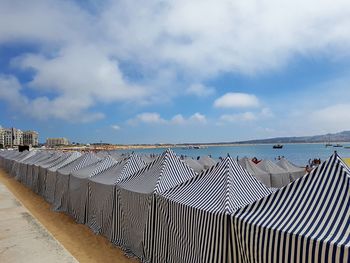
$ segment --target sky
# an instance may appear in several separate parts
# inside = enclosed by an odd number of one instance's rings
[[[16,127],[23,130],[33,129],[39,131],[41,143],[48,137],[65,137],[74,142],[105,142],[121,144],[146,143],[225,142],[283,136],[303,136],[350,130],[350,0],[297,0],[293,1],[277,0],[179,0],[175,1],[159,0],[83,0],[0,0],[0,127]]]

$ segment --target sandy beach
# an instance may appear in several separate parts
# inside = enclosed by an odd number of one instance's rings
[[[31,213],[74,257],[80,262],[118,262],[122,263],[139,262],[138,260],[127,258],[122,251],[114,246],[104,237],[93,234],[87,226],[78,224],[73,221],[72,218],[65,214],[52,211],[50,205],[41,197],[37,195],[23,185],[7,175],[1,168],[0,171],[0,180],[14,195]]]

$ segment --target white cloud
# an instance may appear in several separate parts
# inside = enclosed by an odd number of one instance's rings
[[[325,132],[338,132],[344,130],[349,130],[350,116],[349,111],[350,113],[350,104],[338,104],[330,106],[324,108],[313,111],[308,118],[309,125],[314,125],[316,128]]]
[[[159,113],[151,112],[146,112],[138,114],[134,119],[132,119],[128,120],[128,123],[134,125],[138,123],[142,123],[155,124],[163,123],[167,122],[165,120],[161,118]]]
[[[215,93],[215,89],[213,87],[209,87],[199,83],[195,83],[197,84],[192,84],[191,86],[187,88],[186,93],[190,95],[194,95],[198,97],[205,97],[211,95]]]
[[[227,93],[222,96],[218,98],[214,101],[214,107],[219,108],[239,108],[258,107],[259,105],[259,101],[257,97],[255,95],[243,93]]]
[[[115,125],[111,125],[111,128],[116,131],[120,130],[122,128],[118,125],[114,124]]]
[[[206,116],[197,112],[198,113],[194,113],[191,117],[190,115],[189,121],[192,122],[206,123],[207,121]]]
[[[22,102],[35,106],[38,118],[51,118],[70,119],[72,114],[86,120],[101,119],[102,113],[91,114],[90,110],[100,103],[134,102],[134,106],[147,103],[158,103],[186,93],[183,87],[190,83],[201,83],[223,73],[229,72],[252,75],[272,70],[279,70],[297,55],[312,56],[319,54],[334,59],[347,59],[349,55],[350,37],[347,30],[350,26],[350,2],[346,0],[325,1],[313,0],[284,1],[270,0],[259,2],[253,0],[241,1],[191,0],[165,1],[159,0],[141,1],[131,0],[107,1],[102,4],[88,6],[97,9],[90,12],[73,1],[37,0],[33,1],[4,0],[0,2],[0,44],[19,43],[24,46],[28,44],[35,47],[32,54],[23,55],[13,62],[13,66],[33,70],[33,80],[29,83],[19,83],[22,87],[40,90],[33,98],[24,96],[21,88],[13,91],[19,98],[8,99],[9,91],[1,91],[8,96],[0,98],[14,105]],[[198,84],[189,88],[187,92],[197,96],[212,94],[211,88]],[[133,64],[142,80],[131,78],[121,64]],[[251,101],[246,103],[226,102],[219,103],[218,107],[253,107]],[[73,105],[73,100],[83,100]]]
[[[175,115],[171,120],[171,123],[176,124],[184,124],[186,121],[184,117],[180,114]]]
[[[172,117],[172,118],[168,120],[161,117],[159,113],[151,112],[153,113],[146,112],[145,113],[141,113],[139,114],[134,118],[128,120],[127,123],[131,125],[135,125],[139,123],[158,124],[178,125],[189,124],[199,123],[203,124],[207,122],[206,116],[202,114],[197,112],[190,116],[191,117],[186,118],[181,114],[177,114]]]
[[[243,112],[245,113],[229,114],[225,114],[221,116],[220,117],[220,121],[225,122],[233,122],[248,121],[252,121],[257,119],[256,115],[254,113],[250,112]]]

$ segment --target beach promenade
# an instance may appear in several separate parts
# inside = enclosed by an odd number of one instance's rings
[[[28,263],[33,262],[63,262],[67,263],[72,262],[118,262],[122,263],[139,262],[136,260],[125,257],[122,251],[111,244],[108,240],[101,236],[94,235],[89,228],[83,225],[76,224],[70,217],[62,213],[53,212],[43,198],[39,196],[14,179],[10,177],[0,168],[0,262],[5,263],[12,262],[24,262]]]

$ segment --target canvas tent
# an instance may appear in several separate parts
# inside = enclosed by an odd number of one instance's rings
[[[238,161],[241,166],[254,176],[266,186],[270,188],[271,188],[271,175],[267,172],[266,172],[261,169],[251,160],[247,157],[244,157]]]
[[[270,160],[263,160],[257,164],[258,168],[270,174],[271,182],[271,187],[277,188],[281,188],[285,186],[290,183],[289,172],[279,166]]]
[[[21,166],[24,161],[25,163],[25,160],[29,159],[29,158],[37,153],[36,151],[26,151],[22,153],[25,153],[21,158],[17,159],[13,165],[11,176],[16,178],[17,177],[19,176],[21,170]]]
[[[19,154],[12,158],[12,162],[11,169],[9,171],[9,175],[12,177],[14,177],[19,168],[19,163],[20,165],[21,160],[26,159],[30,152],[28,151],[23,151],[25,152],[20,152]]]
[[[122,218],[115,218],[121,226],[124,231],[122,239],[118,241],[119,245],[128,253],[142,259],[144,255],[143,239],[146,226],[153,208],[151,204],[155,194],[163,193],[164,191],[193,177],[196,173],[169,149],[155,160],[139,171],[119,184],[117,189],[120,203],[120,208],[123,214]]]
[[[70,178],[70,174],[89,165],[96,163],[101,159],[93,153],[86,153],[74,161],[61,168],[57,170],[56,178],[56,182],[54,198],[53,209],[58,211],[68,212],[68,193]]]
[[[32,183],[31,188],[34,192],[38,194],[42,192],[43,183],[42,180],[43,180],[46,173],[46,167],[48,167],[53,163],[59,159],[61,157],[62,153],[57,151],[58,152],[53,152],[50,158],[37,162],[33,165],[32,179]]]
[[[52,156],[52,153],[51,152],[43,151],[42,152],[38,152],[37,154],[32,157],[34,158],[29,158],[24,162],[26,167],[24,176],[22,183],[24,183],[27,187],[32,188],[33,182],[33,178],[34,166],[35,164],[48,159]]]
[[[305,168],[301,167],[299,167],[290,162],[286,159],[285,158],[281,158],[276,164],[282,168],[289,172],[290,176],[290,180],[291,182],[301,177],[306,174]]]
[[[70,152],[62,155],[62,156],[56,161],[57,162],[47,169],[46,176],[44,180],[45,182],[45,189],[43,195],[46,201],[50,203],[54,203],[55,197],[55,193],[57,178],[57,172],[60,168],[64,167],[73,162],[80,157],[81,157],[81,153],[79,152]]]
[[[117,161],[109,155],[105,157],[97,162],[75,171],[71,173],[70,178],[68,189],[68,212],[77,222],[81,224],[85,224],[86,220],[86,216],[88,208],[88,182],[87,178],[95,177],[94,176],[117,164]]]
[[[117,217],[121,218],[120,202],[116,193],[116,185],[130,176],[145,166],[145,164],[139,156],[135,154],[131,154],[113,166],[93,177],[88,178],[89,182],[89,195],[88,193],[89,201],[87,220],[87,224],[94,232],[105,236],[109,240],[116,244],[116,240],[115,236],[122,237],[122,230],[120,226],[113,223],[114,222],[120,222],[115,219]]]
[[[238,211],[234,218],[234,226],[238,239],[240,254],[240,262],[294,262],[298,263],[307,262],[350,262],[350,173],[349,169],[336,153],[325,162],[306,175],[274,193]]]
[[[205,168],[203,169],[207,169],[209,168],[217,163],[215,160],[208,156],[201,156],[198,160],[198,162]]]
[[[167,191],[156,196],[153,206],[154,206],[153,220],[148,226],[145,237],[145,249],[147,254],[145,262],[172,262],[176,263],[187,262],[232,262],[237,252],[235,238],[230,230],[230,215],[240,208],[270,194],[269,189],[246,171],[232,158],[226,157],[214,166],[189,180]]]
[[[202,164],[190,157],[188,157],[183,160],[187,165],[188,165],[197,173],[199,173],[203,171],[204,169],[204,165]]]

